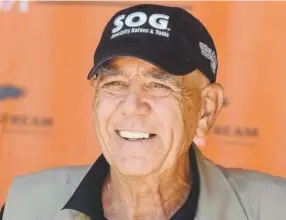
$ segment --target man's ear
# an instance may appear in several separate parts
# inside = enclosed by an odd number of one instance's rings
[[[203,89],[201,94],[202,98],[199,122],[196,131],[196,135],[200,137],[202,137],[206,135],[209,131],[214,123],[217,116],[221,109],[222,108],[224,95],[223,94],[223,88],[220,84],[216,83],[212,84],[209,84]]]

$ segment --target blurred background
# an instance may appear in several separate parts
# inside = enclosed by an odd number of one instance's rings
[[[0,205],[4,202],[8,188],[14,176],[63,165],[89,164],[96,160],[100,152],[92,124],[92,89],[86,78],[93,63],[93,54],[105,24],[117,10],[140,2],[109,2],[52,2],[17,0],[6,1],[0,0]],[[285,84],[286,80],[286,2],[158,2],[157,3],[183,7],[199,18],[206,26],[213,37],[218,49],[219,67],[218,80],[225,88],[224,106],[212,130],[206,139],[195,139],[205,155],[217,163],[229,167],[239,167],[261,171],[286,177],[286,88]]]

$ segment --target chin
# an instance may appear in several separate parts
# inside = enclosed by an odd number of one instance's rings
[[[117,163],[116,166],[117,171],[123,175],[130,176],[145,176],[155,171],[155,169],[150,162],[151,161],[147,161],[141,158],[128,158],[120,161],[120,163]]]

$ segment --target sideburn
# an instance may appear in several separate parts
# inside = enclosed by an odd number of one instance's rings
[[[193,89],[188,88],[184,88],[182,91],[180,99],[180,107],[182,111],[182,115],[184,127],[184,138],[183,136],[184,141],[189,147],[191,143],[192,143],[198,123],[199,119],[201,104],[202,97],[201,96],[201,92],[199,88]]]

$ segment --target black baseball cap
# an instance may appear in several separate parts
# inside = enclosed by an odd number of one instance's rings
[[[90,79],[97,74],[98,67],[105,62],[117,57],[126,56],[133,56],[147,61],[171,74],[178,75],[184,75],[189,73],[196,69],[200,70],[211,82],[215,82],[218,66],[216,49],[212,38],[203,24],[191,14],[182,8],[150,4],[142,4],[126,8],[116,13],[106,25],[94,55],[94,65],[87,77]]]

